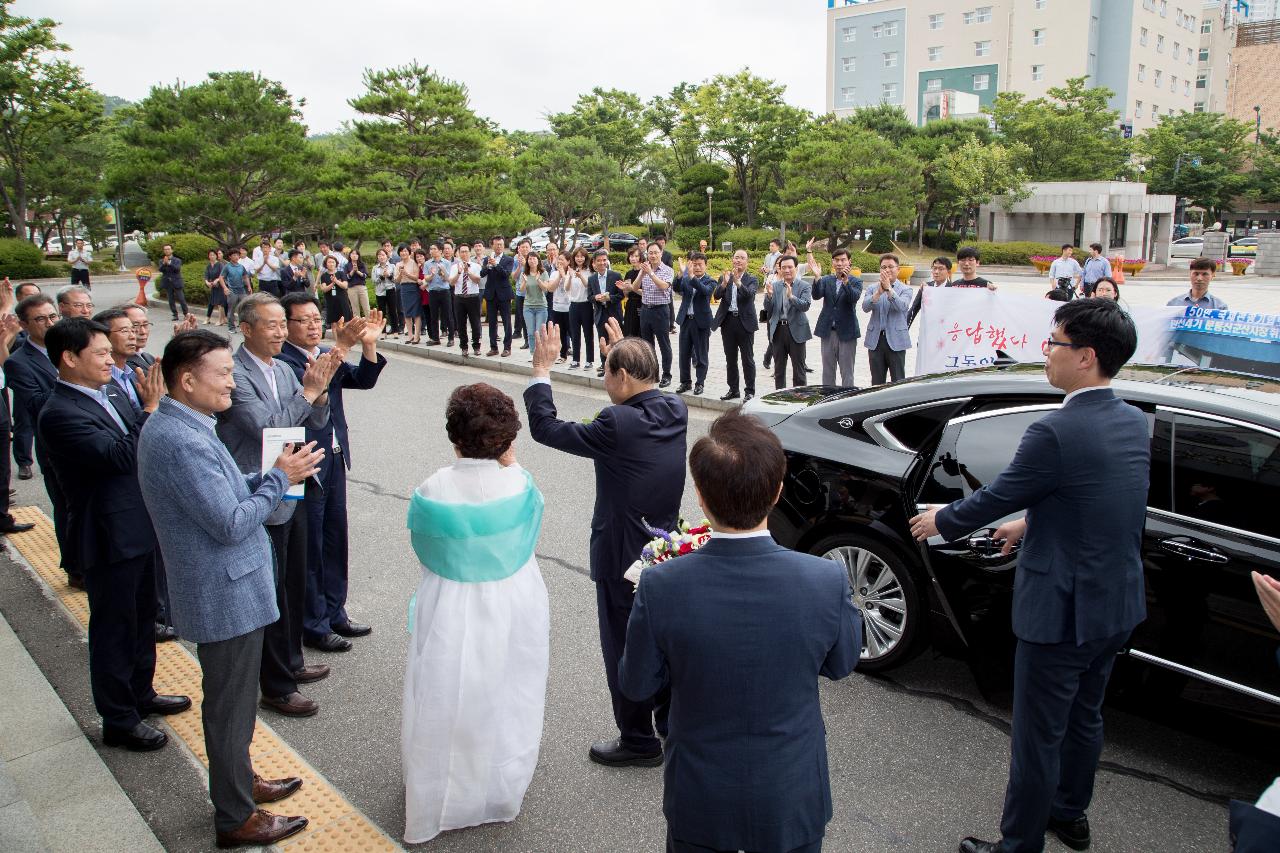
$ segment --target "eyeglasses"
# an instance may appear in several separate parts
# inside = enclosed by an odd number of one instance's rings
[[[306,327],[312,327],[321,326],[323,323],[322,319],[317,317],[318,318],[289,318],[287,322],[300,324]]]
[[[1075,343],[1058,341],[1051,338],[1047,338],[1042,343],[1042,354],[1049,355],[1053,347],[1066,347],[1074,349],[1083,347],[1083,345]]]
[[[47,315],[42,315],[29,318],[28,322],[31,323],[50,325],[56,323],[59,318],[59,314],[49,314]]]
[[[148,322],[134,323],[132,325],[134,330],[136,331],[144,329],[148,329],[152,327],[152,323]]]
[[[77,309],[94,308],[94,303],[92,302],[69,302],[68,305],[73,308]]]

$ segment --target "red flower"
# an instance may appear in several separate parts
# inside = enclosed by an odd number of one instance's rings
[[[701,534],[710,532],[709,526],[705,525],[689,529],[687,532],[691,534]]]
[[[688,542],[682,542],[679,548],[679,554],[684,555],[692,552],[693,546]]]

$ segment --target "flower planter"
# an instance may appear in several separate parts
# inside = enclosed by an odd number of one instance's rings
[[[1031,262],[1035,267],[1038,273],[1044,274],[1048,272],[1053,261],[1046,261],[1034,258],[1032,258]]]
[[[909,283],[911,277],[915,269],[913,265],[900,265],[898,276],[898,280],[905,284]]]
[[[1130,262],[1126,261],[1121,266],[1121,268],[1126,275],[1137,275],[1145,268],[1145,262]]]
[[[1230,265],[1235,276],[1241,276],[1245,275],[1248,269],[1251,264],[1232,261],[1231,260]]]

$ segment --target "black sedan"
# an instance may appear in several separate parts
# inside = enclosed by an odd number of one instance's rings
[[[863,671],[883,671],[902,664],[930,644],[977,662],[998,660],[1011,650],[1010,605],[1017,555],[1002,556],[992,526],[953,542],[915,543],[907,523],[921,505],[952,502],[988,484],[1008,465],[1027,426],[1061,404],[1063,394],[1048,384],[1041,365],[1013,365],[919,378],[870,389],[794,388],[762,396],[746,406],[777,433],[789,458],[783,493],[768,525],[780,544],[838,561],[848,569],[854,599],[865,615]],[[1137,365],[1124,369],[1112,384],[1118,395],[1147,413],[1152,465],[1143,552],[1149,615],[1133,634],[1126,670],[1148,703],[1195,695],[1210,704],[1273,720],[1280,716],[1279,639],[1256,598],[1250,570],[1280,577],[1280,515],[1270,503],[1280,492],[1280,381],[1224,371]],[[1089,518],[1080,518],[1080,536],[1089,536]]]

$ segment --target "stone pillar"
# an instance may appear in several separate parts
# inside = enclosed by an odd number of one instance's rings
[[[1280,232],[1274,231],[1264,231],[1257,235],[1258,249],[1254,264],[1251,268],[1251,272],[1257,275],[1274,276],[1280,275]]]
[[[1170,246],[1172,238],[1173,215],[1166,213],[1151,214],[1151,249],[1152,261],[1157,264],[1168,265],[1170,258]]]
[[[1202,234],[1204,240],[1201,257],[1216,259],[1225,259],[1227,253],[1228,235],[1222,231],[1207,231]]]

